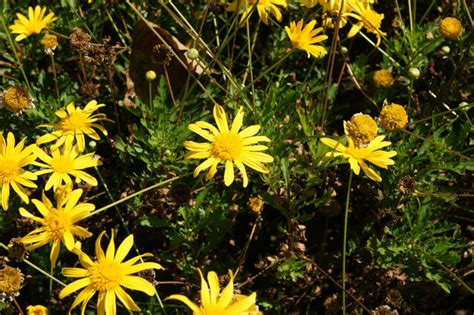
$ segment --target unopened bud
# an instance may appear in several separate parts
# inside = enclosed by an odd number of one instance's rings
[[[148,81],[152,81],[156,79],[156,73],[154,71],[150,70],[151,71],[147,71],[146,74],[146,78]]]
[[[419,78],[420,74],[420,70],[417,68],[409,68],[408,73],[410,78],[414,80]]]
[[[193,48],[189,49],[186,53],[186,55],[189,59],[194,60],[198,58],[199,56],[199,51],[197,49]]]
[[[441,49],[443,53],[448,54],[450,53],[450,47],[448,46],[443,46]]]

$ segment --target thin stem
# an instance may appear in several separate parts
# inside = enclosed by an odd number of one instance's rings
[[[59,105],[60,103],[60,96],[59,92],[57,76],[56,71],[55,61],[53,53],[50,54],[50,55],[52,66],[53,75],[54,79],[56,95],[58,103]]]
[[[98,209],[90,213],[88,217],[90,217],[122,203],[148,191],[152,190],[156,188],[167,184],[182,178],[190,174],[184,174],[186,175],[179,176],[160,182],[141,190],[134,193],[128,196],[118,200],[108,205]]]
[[[361,31],[359,31],[358,34],[359,34],[368,42],[375,48],[390,60],[393,64],[399,68],[401,67],[401,65],[385,51],[379,47],[369,38]]]
[[[342,293],[343,315],[347,314],[346,313],[346,254],[347,236],[348,216],[349,210],[349,206],[351,187],[352,183],[353,173],[351,169],[349,169],[350,174],[349,177],[347,192],[346,197],[345,209],[344,224],[343,241],[343,245],[342,278],[342,288],[343,292]]]
[[[24,315],[24,312],[22,310],[15,297],[13,297],[13,301],[18,310],[20,315]]]
[[[292,48],[288,53],[275,63],[270,67],[263,72],[254,80],[253,79],[253,83],[257,82],[259,80],[264,76],[281,64],[284,61],[292,54],[293,50]]]
[[[149,96],[148,94],[149,98],[149,106],[151,113],[154,113],[153,107],[152,90],[152,81],[150,80],[148,80],[148,88]]]
[[[21,60],[20,60],[16,50],[16,47],[10,34],[9,30],[8,30],[2,15],[0,15],[0,19],[5,33],[6,34],[14,56],[19,66],[19,67],[24,79],[30,93],[32,93],[31,85],[30,85],[27,77],[22,64]]]
[[[409,3],[407,3],[409,14],[410,30],[412,33],[414,29],[414,25],[412,9],[411,0],[406,1]]]

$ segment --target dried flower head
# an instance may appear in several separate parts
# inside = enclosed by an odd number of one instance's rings
[[[43,45],[45,53],[49,55],[53,55],[54,54],[53,50],[54,51],[58,45],[57,36],[53,34],[46,34],[41,41],[42,46]]]
[[[371,116],[361,113],[353,115],[349,121],[344,121],[344,126],[345,134],[352,139],[357,147],[365,147],[371,141],[376,137],[378,129],[375,120]]]
[[[8,297],[12,296],[16,296],[21,288],[22,284],[24,280],[24,276],[18,268],[13,268],[9,266],[5,266],[4,268],[0,270],[0,291],[4,296]]]
[[[153,46],[152,51],[151,58],[152,62],[159,65],[163,65],[168,66],[171,62],[173,58],[173,54],[171,50],[165,45],[161,43],[160,43]]]
[[[48,310],[45,306],[39,305],[30,305],[28,306],[27,307],[27,315],[48,315]]]
[[[74,28],[72,33],[70,34],[69,39],[71,45],[74,49],[79,50],[84,50],[90,46],[91,39],[90,35],[89,35],[80,28]]]
[[[2,97],[3,101],[2,102],[4,107],[13,112],[19,114],[34,106],[32,99],[29,95],[27,90],[22,87],[10,87],[5,90]]]
[[[405,177],[401,178],[398,184],[398,188],[397,186],[399,192],[404,195],[411,195],[415,193],[416,189],[416,180],[410,176],[403,176]]]
[[[462,34],[463,32],[463,28],[461,22],[457,19],[453,17],[448,17],[440,21],[439,28],[440,32],[442,36],[449,39],[454,40],[458,39]]]
[[[21,261],[25,258],[27,252],[25,247],[23,243],[21,242],[21,238],[12,238],[9,243],[8,246],[8,252],[9,258],[13,258],[14,260]]]
[[[395,80],[390,71],[383,69],[374,72],[373,79],[374,82],[377,87],[386,88],[388,88],[393,85],[393,84]]]
[[[264,201],[259,197],[251,197],[248,204],[249,209],[256,214],[260,214],[263,209],[264,205]]]
[[[380,116],[380,122],[384,128],[391,131],[393,130],[402,129],[408,122],[408,116],[405,109],[401,105],[394,103],[389,104],[385,103],[381,111]]]

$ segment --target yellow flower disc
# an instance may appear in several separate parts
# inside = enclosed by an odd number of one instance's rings
[[[441,21],[439,27],[440,32],[443,37],[454,40],[459,38],[462,34],[463,32],[463,28],[461,22],[457,19],[452,17],[448,17],[442,20]]]
[[[392,75],[390,71],[382,69],[383,70],[378,70],[374,72],[373,78],[374,82],[377,87],[388,88],[393,85],[393,84],[395,80]]]
[[[18,113],[23,111],[31,107],[32,107],[32,103],[31,99],[28,94],[25,88],[19,87],[9,87],[4,93],[3,98],[3,102],[5,107],[13,112]]]
[[[30,305],[28,306],[27,307],[27,315],[48,315],[48,309],[45,307],[41,305]]]
[[[365,146],[372,140],[376,137],[377,133],[377,125],[375,121],[371,116],[359,113],[354,115],[348,122],[344,122],[345,131],[346,135],[352,139],[357,147]]]
[[[380,121],[383,127],[389,130],[393,130],[402,129],[408,122],[408,118],[407,114],[405,110],[401,105],[393,103],[394,104],[386,105],[382,108],[380,115]]]
[[[12,294],[16,293],[20,290],[22,283],[24,279],[22,274],[19,269],[10,267],[6,265],[0,272],[0,291],[6,294]]]

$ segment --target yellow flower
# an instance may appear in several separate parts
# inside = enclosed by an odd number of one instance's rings
[[[46,196],[43,190],[42,201],[32,198],[32,202],[44,218],[35,216],[22,207],[19,214],[38,223],[42,226],[34,230],[22,238],[21,242],[25,244],[27,250],[32,250],[52,242],[52,246],[50,256],[50,260],[53,267],[55,266],[59,253],[61,241],[69,251],[73,250],[75,245],[74,236],[85,237],[89,237],[93,235],[82,227],[76,225],[79,221],[87,217],[95,208],[94,204],[86,203],[78,203],[83,192],[82,189],[76,189],[69,193],[66,188],[60,188],[60,192],[56,201],[56,208]]]
[[[352,116],[348,122],[344,121],[344,130],[346,135],[352,139],[357,147],[366,146],[369,142],[373,140],[377,134],[378,130],[377,125],[375,121],[371,116],[359,113]]]
[[[202,273],[198,268],[201,279],[201,305],[199,306],[183,295],[177,294],[169,296],[166,300],[172,299],[180,301],[187,305],[192,310],[194,315],[246,315],[261,314],[255,304],[256,296],[255,292],[249,296],[239,295],[234,295],[234,286],[233,282],[234,278],[232,271],[229,270],[230,279],[228,284],[221,292],[219,286],[219,280],[217,274],[212,271],[207,274],[207,283]]]
[[[57,36],[53,34],[46,34],[41,41],[42,46],[43,45],[45,53],[49,55],[53,55],[54,54],[53,50],[54,51],[58,45]]]
[[[27,307],[27,315],[48,315],[48,309],[45,307],[41,305],[36,305],[34,306],[30,305],[28,306]]]
[[[53,141],[57,142],[51,147],[53,150],[65,143],[71,145],[76,140],[79,151],[83,151],[85,147],[85,139],[84,134],[95,140],[100,140],[100,136],[98,134],[93,128],[97,128],[105,135],[107,135],[107,131],[100,125],[94,122],[104,120],[108,120],[104,114],[92,114],[99,108],[105,106],[104,104],[97,104],[97,101],[93,100],[86,105],[84,109],[74,106],[74,103],[70,103],[65,109],[61,109],[55,112],[55,114],[60,120],[55,124],[43,124],[38,127],[50,127],[55,129],[52,133],[44,135],[37,140],[37,144],[42,144]]]
[[[287,0],[235,0],[230,3],[226,9],[228,11],[237,11],[246,8],[246,9],[241,18],[240,23],[243,23],[250,15],[253,10],[255,5],[259,15],[262,21],[266,24],[268,24],[268,10],[274,15],[279,23],[282,19],[282,15],[278,6],[282,6],[283,8],[287,8]]]
[[[59,294],[60,300],[76,291],[82,289],[73,302],[70,311],[82,303],[81,314],[84,315],[86,306],[95,293],[98,292],[97,314],[116,314],[116,297],[129,311],[140,311],[140,309],[129,295],[122,287],[143,292],[150,296],[157,294],[154,286],[146,280],[138,276],[132,275],[138,272],[150,269],[162,269],[160,264],[153,262],[146,262],[135,264],[143,257],[150,257],[154,255],[147,253],[134,257],[124,262],[123,261],[134,244],[134,240],[133,235],[129,235],[119,246],[115,252],[114,234],[112,230],[111,238],[105,253],[101,246],[101,240],[105,231],[100,234],[95,243],[96,259],[94,261],[85,253],[78,248],[75,251],[83,268],[62,268],[62,275],[73,278],[82,278],[67,285]]]
[[[357,24],[353,25],[348,34],[347,37],[350,38],[354,36],[364,27],[367,31],[367,32],[375,34],[377,38],[377,42],[376,45],[379,46],[381,41],[381,37],[387,35],[380,30],[381,23],[385,15],[378,13],[372,9],[369,3],[365,3],[360,1],[355,2],[350,2],[349,5],[352,9],[354,13],[347,13],[347,16],[350,16],[360,21]]]
[[[18,19],[15,20],[13,25],[9,27],[12,31],[12,33],[21,35],[16,36],[16,41],[20,41],[33,34],[38,34],[52,22],[58,18],[54,17],[54,13],[49,13],[45,18],[46,7],[36,6],[34,10],[31,6],[28,9],[28,19],[23,15],[19,13],[16,14]]]
[[[452,17],[448,17],[442,20],[441,21],[439,27],[440,32],[443,37],[454,40],[459,38],[462,34],[463,32],[463,28],[461,22],[457,19]]]
[[[249,209],[256,214],[260,214],[263,209],[264,205],[264,201],[259,197],[253,197],[249,199],[248,205]]]
[[[15,296],[21,288],[22,284],[24,280],[23,274],[21,272],[18,268],[13,268],[9,266],[5,266],[4,268],[0,270],[0,289],[1,295]]]
[[[348,160],[350,167],[356,175],[359,175],[361,167],[366,175],[371,179],[378,182],[383,181],[378,172],[368,166],[365,161],[368,161],[377,166],[388,170],[388,165],[393,165],[394,161],[389,159],[398,153],[395,151],[386,151],[378,150],[391,144],[389,141],[382,141],[386,136],[378,136],[369,143],[367,147],[356,147],[351,139],[347,136],[348,148],[339,142],[329,138],[322,138],[320,141],[339,152],[334,152],[334,151],[326,153],[325,157],[330,158],[340,156]]]
[[[71,176],[76,177],[76,183],[80,183],[81,180],[93,186],[97,186],[98,183],[96,179],[92,176],[83,171],[83,169],[101,165],[101,162],[93,158],[94,153],[91,153],[80,156],[76,146],[72,146],[68,143],[66,143],[61,151],[57,148],[51,150],[51,156],[48,156],[42,149],[37,149],[38,158],[46,163],[35,162],[35,164],[46,169],[35,172],[36,175],[41,175],[49,173],[52,173],[45,186],[45,190],[49,190],[52,186],[55,190],[63,183],[68,184],[72,183]]]
[[[311,21],[303,27],[303,20],[300,20],[298,23],[290,22],[290,27],[286,26],[285,25],[285,29],[290,39],[293,46],[298,49],[306,51],[308,58],[312,55],[317,58],[323,56],[328,53],[325,48],[319,45],[314,45],[329,38],[325,35],[315,36],[319,33],[324,29],[321,27],[314,29],[316,23],[315,19]]]
[[[342,28],[347,24],[347,13],[351,12],[352,10],[351,6],[348,4],[359,0],[345,0],[343,4],[341,0],[319,0],[319,4],[321,5],[323,12],[323,26],[325,27],[334,28],[342,5],[342,11],[340,23],[339,27]]]
[[[8,204],[10,193],[10,184],[13,189],[24,202],[28,203],[29,199],[23,186],[36,189],[37,185],[31,181],[37,180],[37,175],[29,171],[23,170],[23,167],[33,163],[35,161],[37,148],[34,144],[24,148],[24,143],[26,138],[22,139],[15,147],[15,139],[13,134],[9,131],[6,142],[1,132],[0,135],[0,181],[2,198],[2,206],[4,210],[8,210]]]
[[[404,127],[408,122],[408,116],[405,110],[401,105],[394,103],[390,104],[385,104],[381,111],[380,116],[380,122],[384,128],[391,131],[404,128]]]
[[[319,3],[319,0],[300,0],[300,4],[305,7],[309,8],[313,8],[315,6]]]
[[[217,171],[217,166],[219,162],[225,162],[224,182],[227,187],[234,181],[234,173],[233,162],[243,175],[243,187],[248,186],[248,180],[245,165],[259,172],[266,173],[270,172],[263,163],[269,163],[274,161],[271,156],[261,152],[269,148],[263,145],[255,145],[261,141],[270,142],[270,139],[264,136],[255,136],[260,129],[260,125],[252,125],[239,132],[242,126],[244,112],[241,106],[229,130],[225,111],[222,107],[216,104],[213,109],[213,113],[217,128],[207,122],[199,121],[188,126],[189,129],[212,143],[199,143],[191,141],[184,141],[185,148],[189,150],[185,157],[187,159],[207,159],[196,168],[194,174],[195,178],[203,170],[210,168],[206,176],[206,180],[212,179]]]
[[[5,90],[2,96],[2,102],[4,107],[13,112],[17,114],[21,113],[26,110],[30,108],[34,107],[33,102],[26,89],[22,87],[10,87]]]
[[[390,71],[383,69],[374,72],[373,78],[374,82],[377,87],[388,88],[393,85],[393,84],[395,80],[392,75]]]

